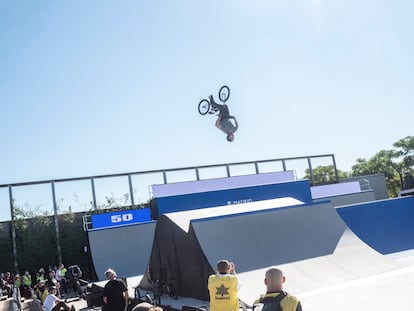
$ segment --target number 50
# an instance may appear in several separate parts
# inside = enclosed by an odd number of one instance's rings
[[[130,221],[133,220],[133,214],[131,213],[125,213],[127,214],[117,215],[112,215],[111,218],[111,222],[113,223],[117,223],[126,221]]]

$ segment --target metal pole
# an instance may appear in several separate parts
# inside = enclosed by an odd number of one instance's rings
[[[228,164],[226,164],[226,167],[227,177],[231,177],[230,173],[230,169]]]
[[[314,184],[314,180],[313,171],[312,167],[311,160],[310,158],[307,158],[309,171],[310,175],[310,185],[313,186]]]
[[[199,181],[200,179],[199,173],[199,169],[197,167],[195,170],[196,176],[196,180]]]
[[[53,201],[54,214],[55,232],[56,238],[56,242],[58,257],[59,264],[63,262],[61,249],[60,238],[59,230],[58,215],[58,208],[56,200],[55,189],[54,182],[51,182],[52,195]]]
[[[338,184],[339,181],[337,169],[334,155],[332,155],[333,167],[334,167],[335,177],[335,182],[337,182]]]
[[[132,180],[131,175],[128,175],[129,188],[131,201],[131,206],[134,207],[135,207],[134,197],[132,184]]]
[[[259,174],[259,167],[257,162],[254,163],[255,169],[256,174]]]
[[[93,209],[96,209],[97,207],[96,196],[95,189],[94,180],[95,179],[91,178],[91,182],[92,198],[93,202],[92,203],[93,205]]]
[[[17,259],[17,250],[16,237],[15,222],[14,205],[14,201],[12,193],[12,186],[9,186],[9,199],[11,218],[11,222],[12,242],[13,256],[15,272],[17,274],[19,270]]]

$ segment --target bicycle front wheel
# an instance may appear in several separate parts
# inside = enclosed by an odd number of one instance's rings
[[[227,85],[223,85],[220,89],[218,95],[219,98],[221,102],[225,103],[229,98],[230,96],[230,90],[228,86]]]
[[[198,105],[198,111],[201,115],[205,115],[209,112],[210,108],[210,102],[206,99],[204,99],[200,101]]]

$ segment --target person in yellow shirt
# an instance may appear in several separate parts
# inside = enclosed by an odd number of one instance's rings
[[[241,286],[241,284],[236,274],[235,267],[234,263],[230,262],[227,260],[219,260],[217,263],[216,274],[209,276],[208,281],[208,288],[210,296],[210,311],[239,311],[239,307],[238,292]]]
[[[264,282],[267,288],[266,294],[263,295],[253,303],[253,311],[302,311],[302,307],[300,302],[298,298],[284,291],[283,290],[283,284],[285,283],[286,279],[283,273],[280,269],[275,268],[271,268],[266,271],[265,276]]]

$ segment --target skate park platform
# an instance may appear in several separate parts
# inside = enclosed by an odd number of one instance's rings
[[[308,195],[299,195],[307,200],[301,200],[294,196],[194,209],[162,214],[156,222],[100,230],[89,234],[96,272],[102,277],[106,268],[111,267],[118,271],[118,275],[127,277],[131,295],[137,285],[150,294],[149,281],[159,279],[175,284],[178,296],[177,300],[164,294],[161,298],[162,305],[181,311],[182,306],[195,306],[208,305],[207,276],[214,271],[217,260],[225,258],[235,262],[238,275],[243,284],[238,297],[248,305],[265,292],[264,273],[267,268],[274,266],[280,267],[286,276],[285,290],[299,297],[305,310],[397,310],[405,309],[414,303],[412,292],[414,288],[414,197],[408,197],[338,206],[327,198],[308,202]],[[118,241],[114,250],[109,249],[108,241]]]

